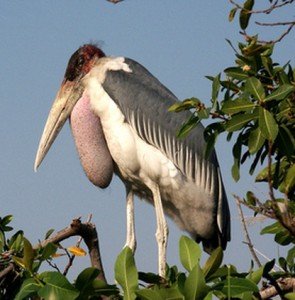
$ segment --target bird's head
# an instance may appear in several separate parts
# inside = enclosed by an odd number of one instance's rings
[[[34,167],[35,171],[36,171],[46,155],[55,139],[66,121],[70,115],[75,105],[81,97],[84,91],[84,87],[82,81],[83,77],[91,70],[97,59],[105,56],[104,52],[95,45],[86,44],[73,53],[69,61],[61,86],[53,103],[41,138],[36,156]]]

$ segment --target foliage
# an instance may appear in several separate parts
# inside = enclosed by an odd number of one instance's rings
[[[217,297],[221,299],[229,298],[242,299],[257,299],[259,290],[258,284],[264,279],[277,278],[282,276],[281,272],[273,272],[274,260],[254,272],[251,267],[248,273],[239,273],[233,265],[222,265],[223,251],[218,247],[201,267],[200,262],[202,251],[197,243],[185,236],[181,237],[179,245],[180,260],[185,271],[179,271],[176,266],[166,268],[166,278],[162,278],[155,274],[138,272],[132,252],[128,247],[124,248],[118,257],[115,266],[115,277],[119,286],[106,284],[97,278],[99,271],[95,268],[90,267],[82,271],[72,283],[59,271],[51,271],[39,272],[40,265],[47,259],[53,260],[57,249],[57,245],[48,244],[46,248],[34,248],[24,236],[18,232],[12,236],[9,240],[5,238],[6,232],[12,228],[7,226],[12,217],[6,215],[1,221],[1,242],[4,246],[1,251],[1,269],[5,269],[14,260],[16,271],[13,280],[5,283],[6,278],[1,278],[0,293],[2,299],[63,299],[98,299],[102,296],[114,299],[202,299],[208,300]],[[286,261],[281,260],[281,264],[291,274],[295,273],[294,255],[290,254]],[[15,240],[19,240],[16,246]]]
[[[216,76],[206,76],[212,83],[211,105],[206,107],[200,99],[196,98],[187,99],[172,106],[169,111],[179,112],[185,110],[192,110],[193,116],[179,129],[178,136],[183,138],[202,120],[211,118],[213,122],[205,128],[205,138],[207,142],[207,148],[204,155],[208,155],[214,147],[218,136],[225,133],[228,141],[232,141],[233,145],[232,152],[233,157],[232,176],[237,182],[240,178],[240,168],[246,162],[250,162],[249,174],[253,175],[259,164],[263,167],[256,176],[256,182],[266,182],[269,193],[267,199],[261,199],[250,190],[243,199],[236,197],[238,201],[254,211],[254,215],[261,214],[276,220],[273,224],[264,228],[260,234],[273,234],[275,242],[281,245],[290,247],[287,256],[279,258],[279,263],[283,271],[280,276],[294,277],[295,231],[295,68],[288,62],[283,65],[273,61],[275,42],[260,42],[257,35],[253,36],[246,35],[245,30],[248,26],[252,14],[264,12],[269,13],[277,7],[286,5],[290,1],[275,1],[268,10],[260,11],[253,10],[255,0],[246,0],[242,6],[233,1],[234,7],[230,12],[229,17],[231,22],[239,10],[239,23],[246,42],[238,43],[237,50],[231,42],[227,41],[235,53],[235,63]],[[278,278],[269,274],[269,279],[272,285]],[[263,271],[264,277],[268,276],[266,271]],[[291,22],[293,28],[295,22]],[[281,293],[278,287],[277,293]]]

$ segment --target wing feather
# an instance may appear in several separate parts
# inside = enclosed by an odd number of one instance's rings
[[[108,70],[102,84],[104,89],[120,108],[125,117],[127,122],[131,125],[143,140],[161,150],[178,168],[185,176],[198,184],[198,186],[213,197],[216,208],[216,217],[219,229],[223,236],[222,239],[224,244],[229,238],[229,221],[223,220],[229,217],[228,204],[221,177],[215,151],[212,151],[210,157],[206,159],[204,155],[205,143],[203,135],[204,127],[200,124],[191,132],[189,136],[183,139],[178,139],[176,136],[177,131],[181,126],[191,115],[190,111],[185,111],[178,113],[168,113],[168,108],[178,100],[175,95],[157,80],[151,73],[138,63],[125,57],[125,62],[133,72],[126,72],[122,70]]]

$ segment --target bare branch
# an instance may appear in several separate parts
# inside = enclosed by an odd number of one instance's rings
[[[256,21],[255,23],[258,25],[263,26],[282,26],[293,25],[293,26],[295,25],[295,21],[285,22],[277,22],[265,23]]]
[[[259,10],[245,10],[245,8],[244,7],[233,0],[229,0],[229,1],[236,9],[241,10],[249,14],[269,14],[278,9],[290,4],[294,3],[295,0],[288,0],[281,2],[278,0],[274,1],[270,6],[265,9]],[[274,23],[268,22],[263,23],[258,21],[254,23],[260,26],[288,26],[287,30],[284,31],[280,36],[275,39],[267,41],[259,40],[260,43],[265,44],[274,44],[279,42],[282,41],[285,36],[287,36],[295,25],[295,19],[294,21],[284,22],[272,22]],[[250,37],[245,30],[239,33],[241,33],[247,39]]]
[[[46,261],[49,265],[51,267],[56,270],[57,270],[57,272],[61,273],[60,269],[58,267],[55,263],[52,263],[48,258]]]
[[[76,256],[74,255],[69,255],[69,259],[68,264],[67,264],[63,273],[64,276],[66,276],[70,268],[73,264],[73,262]],[[76,244],[76,247],[79,248],[82,241],[83,240],[81,236],[80,236]],[[90,222],[92,218],[92,214],[90,214],[87,219],[86,223],[90,223]]]
[[[246,242],[245,242],[248,246],[251,254],[252,254],[254,260],[258,266],[259,268],[262,265],[257,256],[255,252],[254,247],[250,238],[247,227],[245,221],[243,213],[240,202],[236,198],[236,203],[238,207],[239,214],[241,222],[243,226],[244,235],[246,240]]]
[[[278,2],[280,1],[276,0],[273,4],[268,7],[268,8],[260,10],[248,10],[247,13],[256,14],[270,14],[272,11],[282,7],[290,4],[294,2],[294,0],[287,0],[282,3],[278,4]],[[229,0],[230,3],[234,5],[237,9],[241,10],[244,9],[243,6],[239,5],[239,4],[232,0]]]
[[[291,24],[286,31],[281,34],[277,39],[268,41],[264,41],[260,40],[261,43],[272,44],[274,44],[280,42],[285,36],[289,34],[289,33],[293,28],[295,25],[295,21],[293,22],[294,24]]]
[[[75,236],[81,236],[88,248],[90,258],[92,266],[100,270],[98,277],[101,281],[107,282],[105,276],[103,268],[100,254],[98,238],[96,229],[94,224],[88,223],[83,223],[78,219],[74,219],[69,227],[65,228],[58,232],[53,236],[43,241],[33,248],[45,247],[48,243],[58,243],[70,237]]]
[[[15,267],[13,263],[9,263],[7,267],[0,272],[0,280],[1,280],[7,276],[7,274],[8,274],[13,271]]]

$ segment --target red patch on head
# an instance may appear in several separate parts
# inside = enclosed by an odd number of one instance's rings
[[[100,58],[105,56],[104,52],[101,49],[94,45],[88,44],[86,44],[78,49],[78,50],[74,52],[69,61],[65,74],[65,80],[74,81],[79,75],[83,75],[87,74],[90,70],[92,66],[93,59],[96,58]]]

